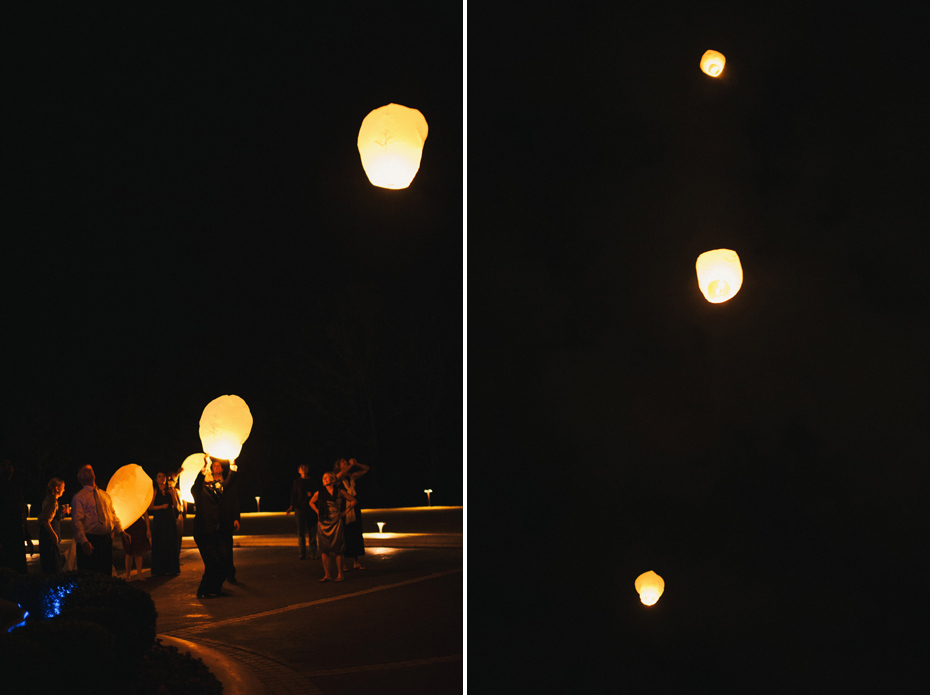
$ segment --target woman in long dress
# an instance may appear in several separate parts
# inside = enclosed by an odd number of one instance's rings
[[[38,517],[39,525],[39,540],[40,560],[42,571],[47,574],[54,574],[62,570],[64,562],[60,552],[60,524],[63,510],[58,501],[65,489],[65,482],[59,478],[52,478],[47,486],[47,494],[43,500],[41,512]]]
[[[153,518],[152,549],[152,576],[176,575],[180,573],[179,560],[179,549],[177,541],[177,528],[175,518],[177,513],[174,498],[166,483],[167,479],[165,473],[159,472],[156,477],[156,486],[152,503],[150,509]]]
[[[361,570],[365,569],[359,559],[365,552],[362,529],[361,508],[358,504],[348,511],[345,518],[345,552],[346,570],[356,569]],[[334,472],[338,481],[349,495],[357,499],[356,486],[356,481],[369,470],[369,466],[359,463],[354,458],[347,461],[341,458],[334,466]]]
[[[334,556],[337,569],[336,581],[343,581],[343,560],[342,555],[345,549],[344,526],[344,517],[356,504],[355,499],[343,489],[336,487],[336,475],[330,472],[323,474],[323,488],[314,493],[310,501],[310,507],[318,514],[317,535],[318,548],[321,555],[324,572],[324,577],[319,581],[324,582],[333,580],[331,574],[332,556]]]
[[[137,580],[142,581],[143,557],[145,553],[151,550],[151,531],[148,508],[143,513],[125,532],[129,535],[130,543],[126,542],[125,533],[123,540],[123,547],[125,554],[125,565],[126,571],[125,578],[127,582],[132,580],[131,573],[133,563],[135,564]]]

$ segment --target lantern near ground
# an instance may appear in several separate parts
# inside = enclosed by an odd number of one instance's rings
[[[109,480],[106,491],[111,498],[115,512],[124,530],[140,518],[145,511],[151,504],[154,497],[154,485],[152,480],[138,464],[128,464],[118,469]]]
[[[205,462],[205,454],[201,452],[190,455],[183,461],[179,478],[179,484],[177,488],[180,498],[184,501],[191,504],[195,504],[194,498],[191,492],[191,488],[199,472],[203,469]]]
[[[639,593],[641,602],[645,605],[650,606],[656,603],[664,591],[665,583],[661,576],[650,570],[640,575],[635,581],[634,585],[637,592]]]
[[[700,67],[703,72],[712,77],[719,77],[722,73],[726,60],[723,54],[714,50],[707,50],[701,58]]]
[[[419,110],[392,103],[369,112],[363,121],[359,131],[357,144],[363,167],[371,183],[376,186],[396,190],[408,187],[419,169],[423,147],[428,131],[427,121]]]
[[[696,266],[699,288],[709,302],[714,303],[720,303],[728,300],[735,296],[741,287],[743,279],[743,273],[738,255],[735,251],[728,249],[717,249],[703,253],[697,258]]]
[[[224,395],[213,400],[205,408],[200,419],[199,432],[204,452],[217,459],[234,460],[240,455],[242,445],[249,436],[253,422],[251,412],[243,399],[234,395]]]

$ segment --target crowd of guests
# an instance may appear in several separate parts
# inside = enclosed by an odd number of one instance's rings
[[[113,570],[113,537],[120,537],[125,556],[125,580],[131,581],[134,567],[136,580],[141,580],[144,554],[151,552],[151,576],[174,576],[180,574],[180,555],[185,509],[178,491],[181,471],[157,474],[150,506],[132,525],[124,529],[107,492],[97,486],[93,467],[85,464],[76,475],[82,487],[72,498],[70,505],[59,503],[65,489],[65,481],[59,478],[50,479],[38,518],[40,565],[45,574],[76,568],[111,574]],[[370,468],[354,459],[340,459],[322,477],[322,486],[318,487],[310,480],[310,467],[302,463],[292,487],[290,505],[285,514],[295,513],[300,560],[320,558],[324,574],[319,582],[344,581],[344,570],[365,570],[361,560],[365,553],[356,483]],[[233,535],[241,527],[236,462],[216,459],[204,454],[204,465],[190,488],[196,507],[192,533],[204,564],[204,572],[196,594],[198,598],[224,597],[223,582],[237,583],[233,554]],[[0,564],[26,574],[25,543],[34,548],[26,523],[27,509],[20,491],[11,482],[13,467],[5,460],[0,469]],[[67,560],[61,551],[61,519],[70,514],[74,542]]]

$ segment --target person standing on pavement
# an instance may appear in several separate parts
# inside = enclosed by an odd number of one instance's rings
[[[289,507],[286,511],[286,515],[294,510],[297,527],[299,551],[299,561],[308,558],[307,546],[309,540],[309,558],[314,559],[318,558],[316,533],[317,529],[317,515],[310,506],[309,501],[314,491],[310,488],[312,484],[309,475],[309,465],[301,464],[298,469],[299,477],[293,482]]]
[[[365,568],[358,559],[365,554],[360,506],[356,505],[348,510],[345,519],[345,548],[346,570],[356,569],[361,571]],[[359,463],[353,458],[348,461],[341,459],[336,462],[333,471],[338,481],[346,492],[352,497],[357,499],[356,486],[356,481],[369,470],[369,466]]]
[[[322,476],[323,487],[312,495],[309,506],[318,514],[317,541],[322,560],[324,575],[320,582],[332,581],[331,567],[334,557],[337,568],[336,582],[343,581],[343,554],[345,549],[344,534],[344,518],[347,511],[354,507],[356,501],[343,489],[337,487],[336,476],[329,471]]]
[[[196,509],[193,527],[194,540],[200,552],[204,565],[204,572],[196,594],[197,598],[213,598],[226,595],[222,590],[228,568],[227,549],[220,532],[220,507],[224,495],[223,482],[223,468],[221,462],[211,460],[210,456],[204,455],[205,465],[198,475],[191,489]]]
[[[152,512],[151,571],[151,576],[176,575],[180,573],[179,562],[179,549],[177,539],[177,527],[176,523],[177,511],[173,490],[168,487],[167,478],[165,472],[158,472],[152,504],[150,508]]]
[[[63,569],[64,563],[60,550],[60,523],[64,512],[68,512],[67,505],[60,505],[58,501],[65,489],[65,481],[57,477],[51,479],[47,485],[47,493],[43,501],[41,510],[38,517],[39,527],[39,539],[40,561],[43,574],[55,574]]]
[[[120,534],[125,545],[129,545],[132,541],[130,535],[124,531],[107,492],[97,487],[92,466],[86,465],[79,469],[77,476],[82,488],[71,498],[73,541],[81,550],[76,557],[78,569],[88,570],[111,576],[113,572],[112,550],[113,546],[112,538],[115,533]]]
[[[222,472],[222,484],[223,492],[220,505],[220,522],[219,531],[224,548],[223,556],[225,561],[225,580],[237,585],[236,570],[233,556],[234,534],[238,532],[240,527],[240,507],[238,493],[237,467],[234,461],[220,461]]]

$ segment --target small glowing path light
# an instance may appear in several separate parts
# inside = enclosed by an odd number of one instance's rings
[[[233,461],[240,455],[242,445],[249,436],[253,423],[251,412],[243,399],[234,395],[224,395],[213,400],[204,408],[199,425],[199,432],[204,452],[217,459]]]
[[[726,60],[723,54],[714,50],[707,50],[703,55],[701,59],[700,66],[701,70],[706,74],[712,77],[718,77],[722,74]]]
[[[635,589],[639,593],[641,602],[645,605],[649,606],[653,605],[657,602],[664,591],[665,583],[661,576],[650,570],[640,575],[635,581]]]
[[[138,464],[129,464],[117,469],[107,484],[106,491],[111,498],[115,512],[124,530],[130,526],[141,517],[151,504],[154,497],[154,485],[152,480]]]
[[[385,524],[385,522],[377,522],[377,525],[379,529],[379,534],[383,534],[383,528]]]
[[[255,496],[256,503],[257,507],[257,512],[260,513],[260,496]]]
[[[432,489],[426,489],[423,491],[427,494],[428,498],[428,506],[431,507],[431,500],[430,496],[432,491]]]
[[[423,147],[428,133],[427,123],[421,111],[392,103],[369,112],[363,121],[359,131],[357,143],[362,165],[371,183],[375,186],[395,190],[407,188],[419,170]]]
[[[743,281],[743,273],[739,258],[736,252],[728,249],[717,249],[703,253],[697,258],[696,266],[699,288],[707,300],[712,303],[719,303],[729,300],[738,293]]]

